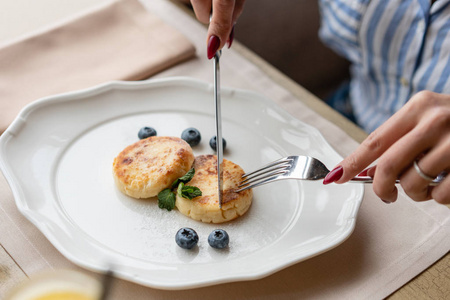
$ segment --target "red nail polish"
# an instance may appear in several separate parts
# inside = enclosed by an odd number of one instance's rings
[[[360,174],[359,172],[358,176],[368,176],[368,170],[370,169],[367,169],[363,170]]]
[[[235,26],[233,26],[228,40],[227,42],[228,44],[228,48],[230,48],[234,40],[234,32]]]
[[[338,180],[342,177],[343,173],[343,168],[342,166],[338,166],[328,173],[326,177],[324,178],[323,183],[325,185],[332,183]]]
[[[367,168],[357,175],[360,176],[366,176],[371,177],[373,178],[375,174],[375,170],[376,166],[372,166],[372,167]]]
[[[369,176],[373,178],[375,176],[376,166],[375,166],[368,168],[367,172],[367,176]]]
[[[212,35],[214,36],[211,36],[208,42],[207,51],[207,53],[208,59],[212,59],[215,55],[220,45],[220,39],[216,36]]]

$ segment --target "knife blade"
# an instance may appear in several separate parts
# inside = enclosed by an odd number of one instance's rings
[[[217,162],[218,187],[219,208],[222,208],[223,196],[223,149],[222,130],[221,109],[220,86],[220,66],[219,62],[221,54],[221,50],[216,52],[214,59],[214,92],[215,112],[216,134],[216,140]]]

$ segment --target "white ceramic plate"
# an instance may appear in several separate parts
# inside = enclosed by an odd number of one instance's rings
[[[155,199],[137,200],[121,194],[115,187],[112,175],[112,163],[115,156],[128,145],[136,142],[139,129],[144,126],[154,127],[160,136],[179,136],[186,127],[197,127],[201,132],[202,142],[194,148],[195,155],[213,153],[209,146],[209,139],[215,134],[213,88],[210,84],[186,78],[171,78],[139,82],[112,82],[92,88],[38,100],[25,108],[0,139],[0,165],[12,189],[19,209],[49,240],[65,257],[79,265],[92,270],[103,270],[111,264],[120,277],[145,285],[162,289],[185,289],[227,282],[260,278],[337,246],[351,234],[364,191],[360,184],[329,185],[324,187],[322,182],[281,181],[254,189],[254,201],[247,214],[236,221],[218,225],[201,223],[187,218],[176,210],[169,212],[158,208]],[[269,100],[255,93],[232,89],[222,89],[223,135],[227,142],[225,157],[250,171],[276,159],[289,155],[310,155],[322,160],[327,166],[333,166],[342,159],[328,144],[317,130],[294,118]],[[175,242],[174,236],[180,227],[193,227],[200,236],[198,247],[191,251],[181,249]],[[212,248],[207,243],[208,234],[215,228],[224,228],[230,235],[230,249],[219,251]]]

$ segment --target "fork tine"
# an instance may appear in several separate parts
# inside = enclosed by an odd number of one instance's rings
[[[242,178],[246,178],[239,182],[242,184],[248,181],[253,180],[258,180],[258,177],[263,176],[265,177],[260,178],[260,179],[279,174],[279,171],[282,171],[282,173],[290,167],[290,163],[282,163],[284,164],[280,164],[273,166],[275,167],[269,167],[258,170],[253,172],[248,176],[244,177],[243,175]]]
[[[278,171],[268,173],[260,174],[262,176],[255,176],[251,178],[247,178],[246,180],[241,181],[237,188],[239,188],[245,185],[248,185],[258,182],[267,178],[278,177],[278,175],[282,175],[289,172],[289,170],[283,169],[279,170],[276,170]]]
[[[289,164],[293,161],[289,157],[285,157],[283,158],[282,158],[266,165],[265,165],[258,169],[248,173],[242,175],[242,178],[251,176],[252,175],[260,172],[272,167],[274,167],[278,165],[286,163]]]
[[[252,182],[252,184],[247,183],[247,185],[242,187],[241,186],[243,185],[239,185],[238,187],[239,188],[234,191],[237,192],[237,193],[248,189],[263,185],[274,181],[280,178],[279,177],[278,175],[274,176],[273,176],[265,180],[256,182]]]
[[[244,191],[244,190],[265,184],[276,180],[282,175],[288,173],[290,168],[293,161],[292,157],[284,157],[266,165],[254,171],[242,175],[243,180],[239,183],[238,188],[236,192]]]

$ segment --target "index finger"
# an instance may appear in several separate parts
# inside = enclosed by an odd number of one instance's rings
[[[235,6],[235,0],[213,0],[212,7],[212,16],[208,30],[207,42],[209,41],[211,36],[216,36],[220,39],[220,44],[218,49],[221,49],[225,44],[229,36],[232,29],[233,23],[233,18]]]
[[[205,24],[208,24],[210,20],[210,17],[212,5],[212,0],[191,0],[191,2],[194,12],[196,16],[199,21]]]
[[[340,179],[335,182],[342,183],[347,181],[357,175],[378,158],[390,147],[414,128],[417,123],[416,117],[419,112],[412,111],[411,107],[407,105],[401,109],[377,129],[370,134],[361,144],[357,149],[342,161],[339,165],[343,168],[344,172]]]

